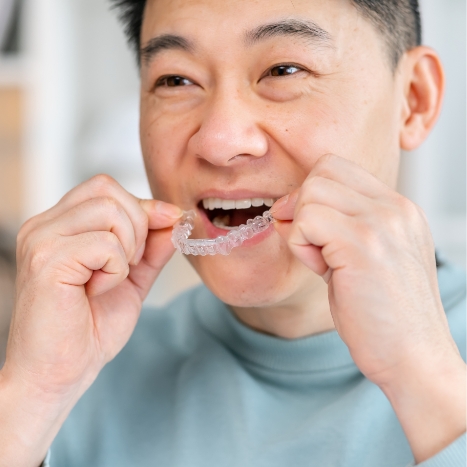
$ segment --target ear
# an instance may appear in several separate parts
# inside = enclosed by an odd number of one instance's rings
[[[420,46],[407,52],[402,62],[403,73],[405,78],[404,89],[404,96],[400,137],[400,148],[407,151],[415,149],[425,140],[436,122],[440,113],[444,94],[445,80],[444,70],[439,57],[435,51],[428,47]]]

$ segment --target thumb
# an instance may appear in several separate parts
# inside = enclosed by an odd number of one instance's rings
[[[172,227],[183,214],[183,211],[175,205],[158,200],[150,200],[138,199],[138,202],[148,218],[148,229],[146,241],[138,247],[138,251],[135,257],[137,264],[130,266],[129,278],[135,286],[142,300],[144,300],[157,277],[162,269],[169,260],[175,251],[171,242]]]
[[[141,300],[145,299],[150,289],[163,268],[173,255],[175,251],[171,241],[172,228],[167,228],[156,230],[149,230],[144,249],[144,253],[139,263],[134,266],[130,266],[129,278],[135,286],[140,294]]]
[[[138,202],[143,210],[148,215],[148,226],[149,230],[156,229],[161,229],[173,226],[178,219],[183,215],[183,211],[178,207],[172,204],[157,200],[150,200],[138,199]]]

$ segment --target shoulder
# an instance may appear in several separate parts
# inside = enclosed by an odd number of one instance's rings
[[[449,324],[452,335],[464,360],[466,360],[466,275],[465,270],[448,262],[444,262],[438,269],[438,281],[441,298],[443,305]]]

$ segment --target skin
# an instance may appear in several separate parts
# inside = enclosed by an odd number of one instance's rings
[[[141,67],[141,144],[155,200],[136,200],[108,176],[98,176],[72,190],[52,209],[28,221],[19,232],[17,298],[4,368],[0,373],[0,466],[39,465],[69,411],[102,369],[126,343],[136,323],[143,300],[156,277],[171,256],[170,229],[184,209],[195,208],[201,198],[215,195],[228,199],[254,196],[281,198],[273,207],[277,229],[257,244],[236,249],[227,257],[189,257],[207,286],[232,308],[238,319],[261,332],[287,338],[296,338],[336,328],[363,374],[383,390],[397,414],[418,463],[438,453],[465,431],[465,367],[449,332],[438,290],[432,238],[422,210],[395,191],[401,149],[414,150],[427,136],[439,114],[444,85],[443,69],[435,52],[423,46],[404,54],[396,71],[392,67],[382,39],[346,0],[284,1],[149,0],[142,28],[142,46],[159,34],[178,34],[190,41],[191,50],[166,49],[144,61]],[[246,44],[244,31],[285,18],[313,21],[328,32],[330,39],[320,42],[282,35]],[[286,76],[277,76],[270,71],[279,64],[293,64]],[[194,237],[207,237],[206,225],[197,220]],[[181,76],[183,86],[170,86],[166,76]]]

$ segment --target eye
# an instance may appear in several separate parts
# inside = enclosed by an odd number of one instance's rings
[[[171,76],[164,76],[158,79],[156,83],[156,87],[176,87],[185,86],[193,84],[193,82],[188,79],[181,76],[173,75],[169,75]]]
[[[285,65],[278,65],[271,68],[267,74],[267,76],[285,76],[292,75],[300,71],[303,71],[303,69],[297,66],[288,64],[283,64]]]

